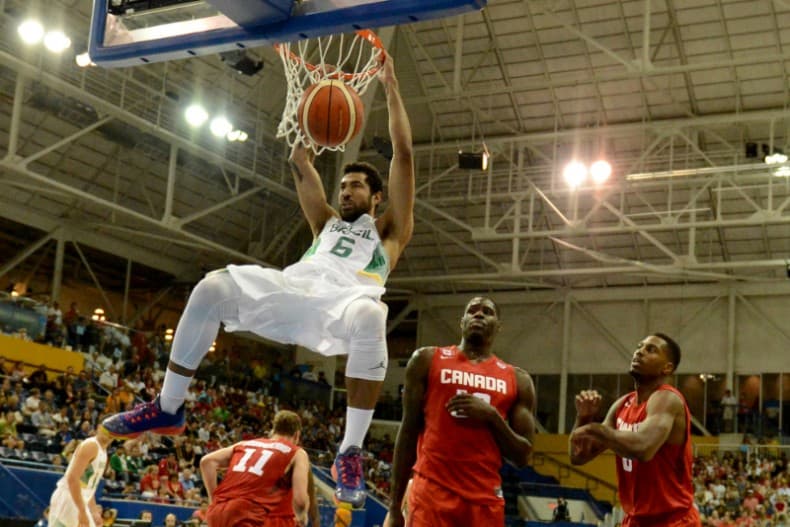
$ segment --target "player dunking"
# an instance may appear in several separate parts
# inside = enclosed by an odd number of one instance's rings
[[[246,330],[280,342],[298,344],[325,355],[348,354],[346,377],[348,400],[345,433],[334,465],[338,475],[336,498],[361,507],[366,497],[360,448],[370,424],[387,367],[386,328],[386,306],[379,300],[384,291],[384,284],[410,239],[413,231],[414,175],[410,124],[399,91],[391,58],[386,55],[380,75],[386,94],[393,153],[388,183],[389,201],[386,211],[374,220],[377,205],[382,201],[382,180],[374,167],[364,162],[346,165],[340,187],[339,213],[328,204],[321,180],[305,147],[297,145],[292,152],[291,165],[301,208],[314,235],[314,243],[300,261],[280,271],[253,265],[234,266],[207,274],[194,288],[176,331],[162,392],[154,401],[109,418],[102,423],[113,437],[130,438],[149,430],[164,434],[180,433],[184,427],[183,402],[190,382],[223,322],[229,331]]]
[[[48,520],[48,525],[52,527],[93,527],[102,525],[101,512],[97,505],[95,498],[95,493],[103,475],[107,462],[107,447],[114,441],[106,432],[99,430],[95,435],[84,440],[76,449],[64,475],[58,482],[50,500]]]
[[[603,423],[592,422],[600,411],[602,397],[594,390],[582,391],[575,399],[577,419],[569,441],[571,462],[578,465],[586,463],[608,448],[616,454],[619,500],[626,515],[622,527],[691,527],[700,525],[700,519],[694,504],[692,473],[691,421],[688,406],[679,391],[666,383],[666,378],[676,370],[681,358],[680,348],[670,337],[656,332],[640,342],[631,361],[630,373],[635,381],[635,391],[620,398],[611,406]]]
[[[201,459],[200,468],[210,503],[207,513],[208,527],[290,527],[307,525],[309,498],[308,486],[309,482],[310,462],[306,451],[297,446],[300,438],[301,424],[298,415],[289,411],[280,411],[275,416],[271,437],[246,440],[210,453]],[[228,468],[221,483],[217,484],[218,469]]]
[[[500,470],[503,456],[519,466],[525,466],[531,451],[535,425],[533,415],[535,396],[531,378],[526,372],[500,360],[492,352],[493,339],[500,328],[498,308],[490,298],[475,297],[467,304],[461,322],[462,340],[458,346],[420,348],[414,352],[407,366],[404,392],[403,417],[395,445],[391,494],[392,502],[384,526],[395,527],[405,525],[401,506],[408,482],[412,478],[407,498],[408,525],[415,527],[504,526],[504,501],[501,488]]]

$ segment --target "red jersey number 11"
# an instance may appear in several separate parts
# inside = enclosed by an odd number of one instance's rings
[[[250,448],[244,448],[245,453],[232,468],[233,471],[238,472],[250,472],[260,477],[263,473],[263,467],[275,453],[269,450],[262,450]],[[260,452],[261,455],[253,465],[248,467],[247,465],[251,458],[256,452]]]

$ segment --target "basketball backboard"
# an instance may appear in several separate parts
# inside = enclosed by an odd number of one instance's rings
[[[158,0],[94,0],[88,53],[93,62],[104,67],[130,66],[287,42],[331,34],[346,33],[365,28],[390,26],[458,15],[485,7],[487,0],[204,0],[200,1]]]

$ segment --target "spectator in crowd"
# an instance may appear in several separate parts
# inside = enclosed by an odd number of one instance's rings
[[[46,365],[42,363],[28,378],[28,383],[42,391],[46,390],[49,386],[49,381],[48,381]]]
[[[571,521],[570,514],[566,500],[562,497],[558,497],[556,507],[554,508],[553,513],[552,522],[566,522]]]
[[[14,365],[9,374],[11,378],[12,382],[21,381],[26,377],[26,372],[22,361],[17,361]]]
[[[49,437],[55,436],[57,432],[57,425],[50,412],[50,407],[47,403],[42,401],[39,405],[37,410],[31,414],[30,418],[31,424],[37,428],[38,435]]]
[[[35,412],[38,411],[41,402],[40,395],[40,390],[37,388],[32,388],[29,392],[28,396],[25,400],[22,410],[23,415],[28,418]]]
[[[99,385],[111,392],[118,387],[118,375],[115,366],[111,364],[100,374],[98,381]]]
[[[14,449],[24,449],[25,445],[23,440],[18,436],[17,429],[17,419],[13,410],[7,410],[0,418],[0,440],[4,447]]]

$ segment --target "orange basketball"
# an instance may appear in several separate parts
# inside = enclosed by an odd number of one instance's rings
[[[339,80],[324,80],[308,87],[302,96],[297,111],[297,118],[300,129],[311,143],[327,147],[335,147],[346,144],[360,131],[364,117],[364,110],[362,102],[356,91]]]

